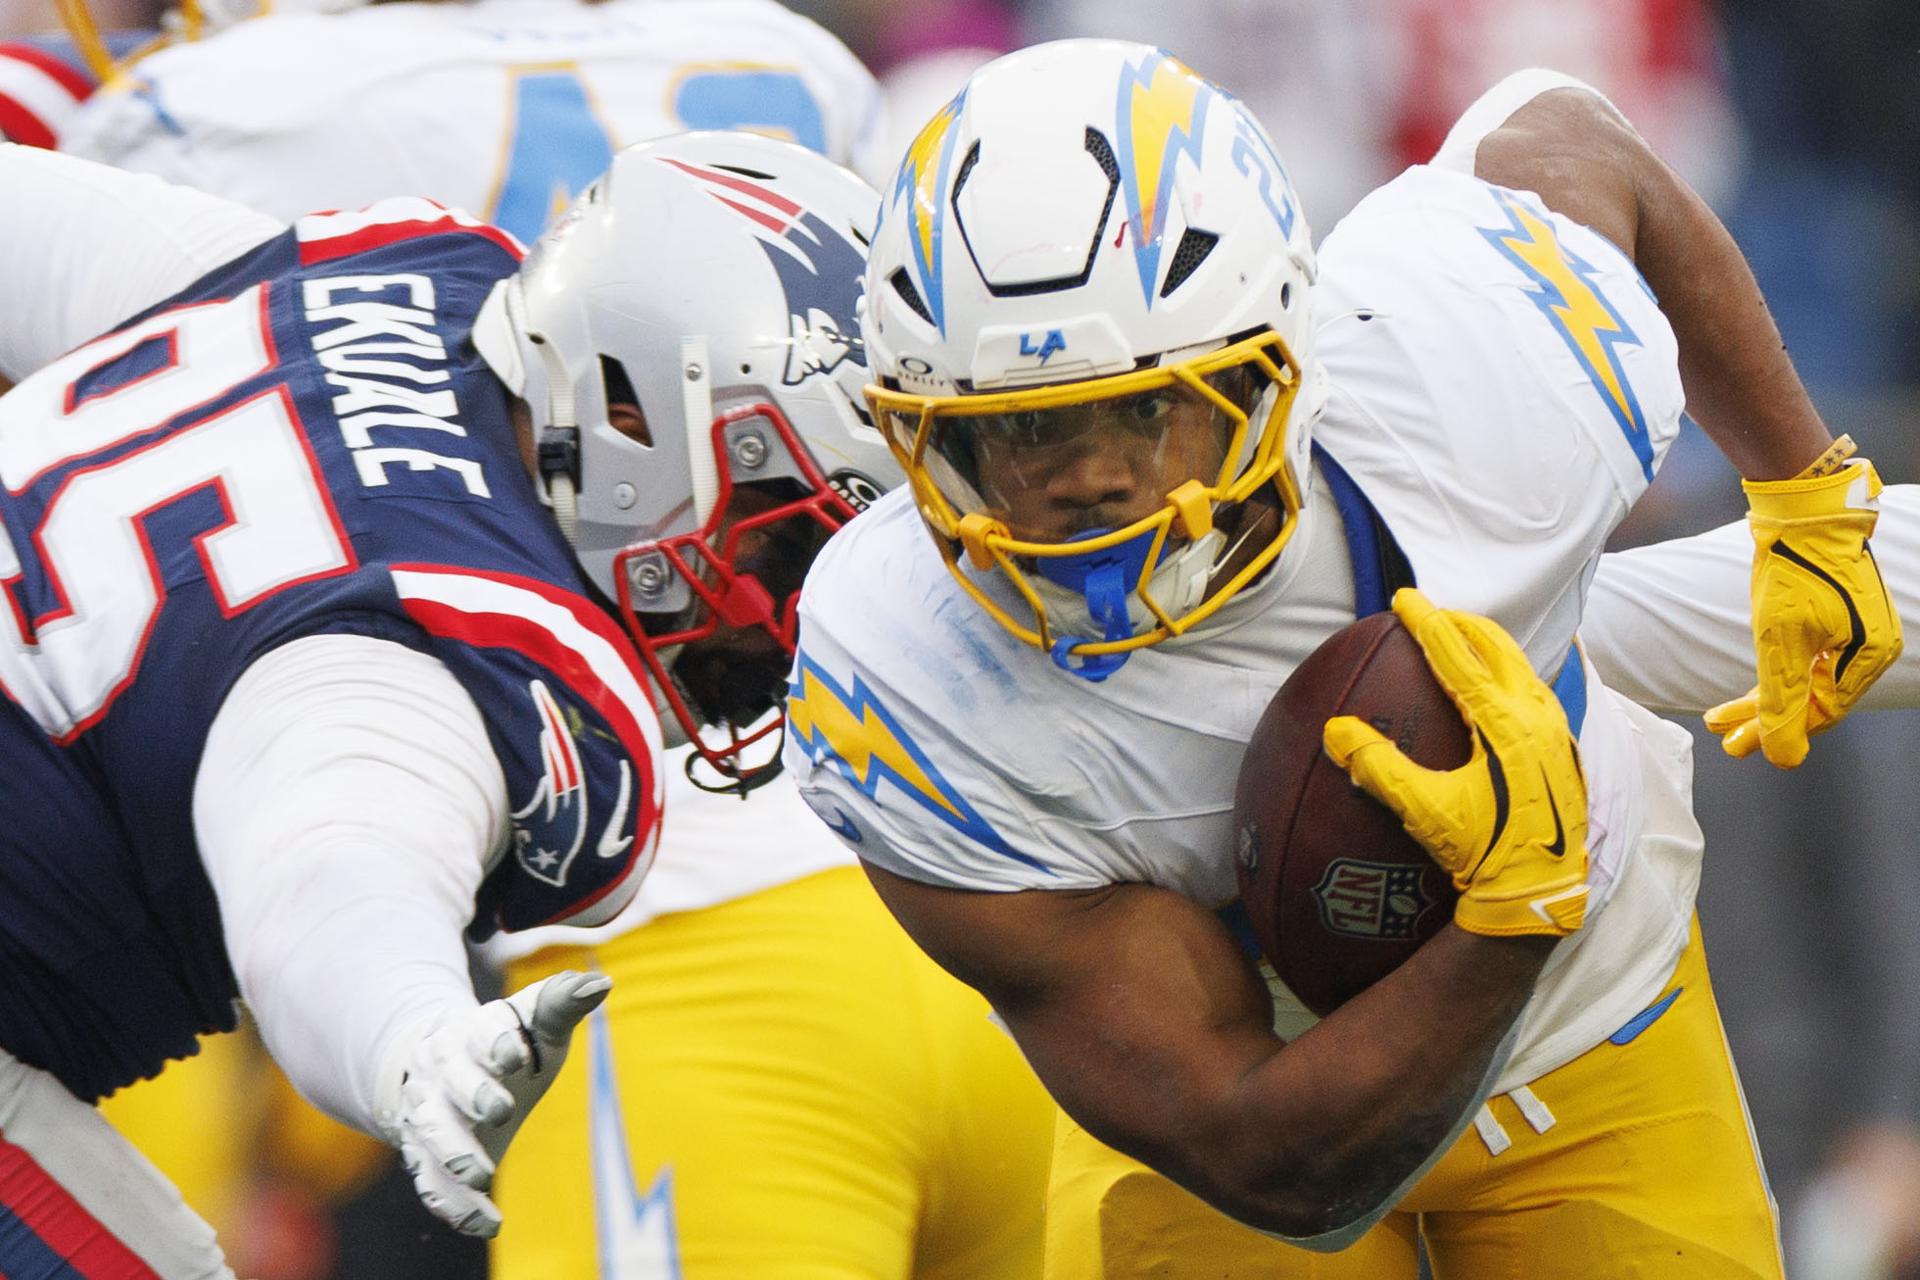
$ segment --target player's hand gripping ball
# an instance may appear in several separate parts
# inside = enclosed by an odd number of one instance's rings
[[[1445,873],[1407,833],[1394,813],[1358,788],[1322,748],[1322,726],[1336,714],[1358,715],[1420,764],[1441,769],[1465,764],[1470,754],[1466,728],[1428,667],[1417,645],[1392,613],[1366,617],[1328,638],[1288,678],[1254,730],[1239,777],[1235,818],[1241,896],[1262,951],[1283,981],[1308,1009],[1324,1015],[1398,966],[1450,919],[1456,892]]]
[[[1494,936],[1565,935],[1583,923],[1586,901],[1585,788],[1573,736],[1558,702],[1505,631],[1485,618],[1437,609],[1415,590],[1396,594],[1394,614],[1362,619],[1325,642],[1286,682],[1257,727],[1240,775],[1236,809],[1242,894],[1256,936],[1277,973],[1310,1009],[1325,1013],[1399,965],[1450,917],[1464,929]]]

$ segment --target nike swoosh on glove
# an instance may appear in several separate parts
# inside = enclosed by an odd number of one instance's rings
[[[1747,695],[1712,708],[1704,719],[1729,754],[1744,758],[1758,748],[1776,767],[1793,768],[1805,760],[1810,737],[1834,726],[1899,655],[1903,643],[1901,622],[1890,601],[1867,540],[1877,521],[1881,482],[1870,461],[1856,458],[1829,474],[1807,474],[1784,481],[1742,482],[1750,501],[1749,524],[1756,543],[1751,582],[1752,622],[1759,681]]]
[[[523,1120],[550,1085],[564,1062],[574,1027],[604,1001],[613,983],[604,975],[566,971],[536,982],[505,998],[454,1014],[425,1034],[394,1046],[381,1076],[374,1118],[389,1142],[398,1149],[423,1203],[434,1215],[465,1234],[490,1237],[498,1232],[502,1216],[488,1195],[497,1164]]]
[[[1474,614],[1438,609],[1421,592],[1407,587],[1394,595],[1393,610],[1420,645],[1434,673],[1463,716],[1472,740],[1471,757],[1456,770],[1433,770],[1417,765],[1370,725],[1352,715],[1329,719],[1322,736],[1326,752],[1365,790],[1395,812],[1410,835],[1450,874],[1461,894],[1453,921],[1463,929],[1488,936],[1564,936],[1583,925],[1589,890],[1586,789],[1574,737],[1559,701],[1534,671],[1516,642],[1497,623]]]

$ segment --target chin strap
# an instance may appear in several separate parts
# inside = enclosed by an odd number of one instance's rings
[[[529,333],[528,345],[539,354],[545,373],[548,414],[547,425],[539,430],[537,461],[544,494],[569,545],[577,545],[578,517],[577,480],[580,462],[579,432],[572,385],[560,354],[543,336]],[[524,317],[519,314],[518,291],[508,294],[507,305],[524,330]]]
[[[474,324],[472,335],[476,350],[512,395],[530,403],[540,389],[531,386],[525,353],[537,353],[544,378],[545,424],[536,424],[536,483],[543,500],[552,510],[570,546],[576,543],[578,516],[579,435],[573,386],[561,355],[543,335],[532,331],[528,322],[524,294],[517,275],[500,281],[488,296]]]
[[[544,465],[547,446],[542,445],[543,473],[546,480],[546,495],[557,524],[569,546],[578,545],[578,510],[577,493],[570,467],[559,467],[547,472]]]
[[[780,752],[776,751],[767,763],[751,769],[741,770],[736,767],[731,771],[714,765],[697,750],[687,756],[684,766],[686,779],[700,791],[717,795],[733,795],[743,800],[748,799],[752,792],[776,780],[783,773],[784,765]],[[710,783],[696,772],[703,764],[712,769],[719,781]],[[783,723],[780,742],[784,743],[785,728]]]
[[[1035,569],[1046,580],[1082,595],[1094,624],[1102,628],[1104,641],[1128,640],[1134,633],[1128,605],[1142,574],[1155,537],[1151,529],[1135,537],[1111,547],[1075,556],[1038,558]],[[1054,643],[1050,656],[1061,669],[1090,682],[1102,682],[1125,664],[1132,651],[1082,656],[1076,662],[1072,650],[1085,638],[1063,636]],[[1073,541],[1082,541],[1099,537],[1110,531],[1095,529],[1076,535]]]

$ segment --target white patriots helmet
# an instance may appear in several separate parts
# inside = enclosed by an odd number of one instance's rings
[[[860,397],[869,374],[855,316],[877,193],[853,174],[803,147],[747,133],[687,133],[627,148],[534,245],[519,272],[495,288],[474,329],[479,352],[532,412],[543,489],[589,580],[611,601],[639,645],[663,700],[710,765],[737,782],[745,746],[779,728],[778,717],[745,733],[751,718],[776,706],[792,654],[800,579],[824,538],[902,478]],[[751,707],[714,707],[673,671],[684,650],[724,628],[751,628],[779,641],[779,664]],[[637,404],[645,417],[644,439],[614,427],[611,403]],[[702,723],[734,731],[724,748],[702,740]],[[741,485],[760,509],[743,517],[734,498]]]
[[[1285,169],[1265,131],[1237,100],[1158,48],[1109,40],[1068,40],[1026,48],[985,66],[924,126],[884,195],[868,266],[863,331],[877,384],[868,390],[883,432],[907,472],[925,521],[961,586],[1013,634],[1050,652],[1063,667],[1095,680],[1115,671],[1131,651],[1199,625],[1278,556],[1297,520],[1311,419],[1319,413],[1323,382],[1313,355],[1311,236]],[[1165,485],[1112,520],[1088,518],[1070,529],[1048,488],[1055,464],[1097,443],[1107,466],[1137,447]],[[1087,509],[1114,517],[1123,503],[1085,499]]]

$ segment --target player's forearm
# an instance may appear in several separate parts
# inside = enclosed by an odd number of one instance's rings
[[[195,826],[201,854],[220,903],[229,959],[268,1047],[303,1094],[332,1114],[371,1133],[380,1074],[423,1029],[475,1004],[461,935],[503,823],[504,785],[473,702],[436,660],[400,646],[357,636],[327,635],[294,642],[258,659],[231,691],[209,734],[195,793]]]
[[[1639,166],[1639,215],[1634,257],[1675,331],[1688,411],[1745,479],[1784,479],[1799,473],[1824,450],[1832,438],[1802,385],[1753,274],[1730,234],[1701,198],[1649,150]]]
[[[1198,1166],[1229,1175],[1193,1188],[1223,1210],[1260,1229],[1300,1240],[1332,1233],[1376,1209],[1437,1150],[1477,1101],[1496,1053],[1529,998],[1552,945],[1541,939],[1492,940],[1449,927],[1427,944],[1400,971],[1363,993],[1247,1075],[1235,1103],[1239,1121],[1222,1129],[1230,1145]]]
[[[1603,556],[1588,595],[1581,626],[1582,643],[1607,687],[1647,707],[1664,712],[1697,713],[1744,692],[1754,681],[1750,594],[1753,537],[1744,519],[1698,535]],[[1920,618],[1920,485],[1890,485],[1881,494],[1882,511],[1872,540],[1886,586],[1901,617]],[[1860,701],[1861,710],[1920,708],[1920,646],[1910,645]]]
[[[429,1030],[457,1014],[477,1007],[457,918],[429,897],[381,843],[345,823],[342,830],[314,835],[277,853],[290,864],[327,867],[324,876],[287,876],[243,911],[266,926],[227,928],[235,971],[264,1043],[301,1094],[333,1117],[375,1136],[383,1136],[374,1119],[381,1080]]]

